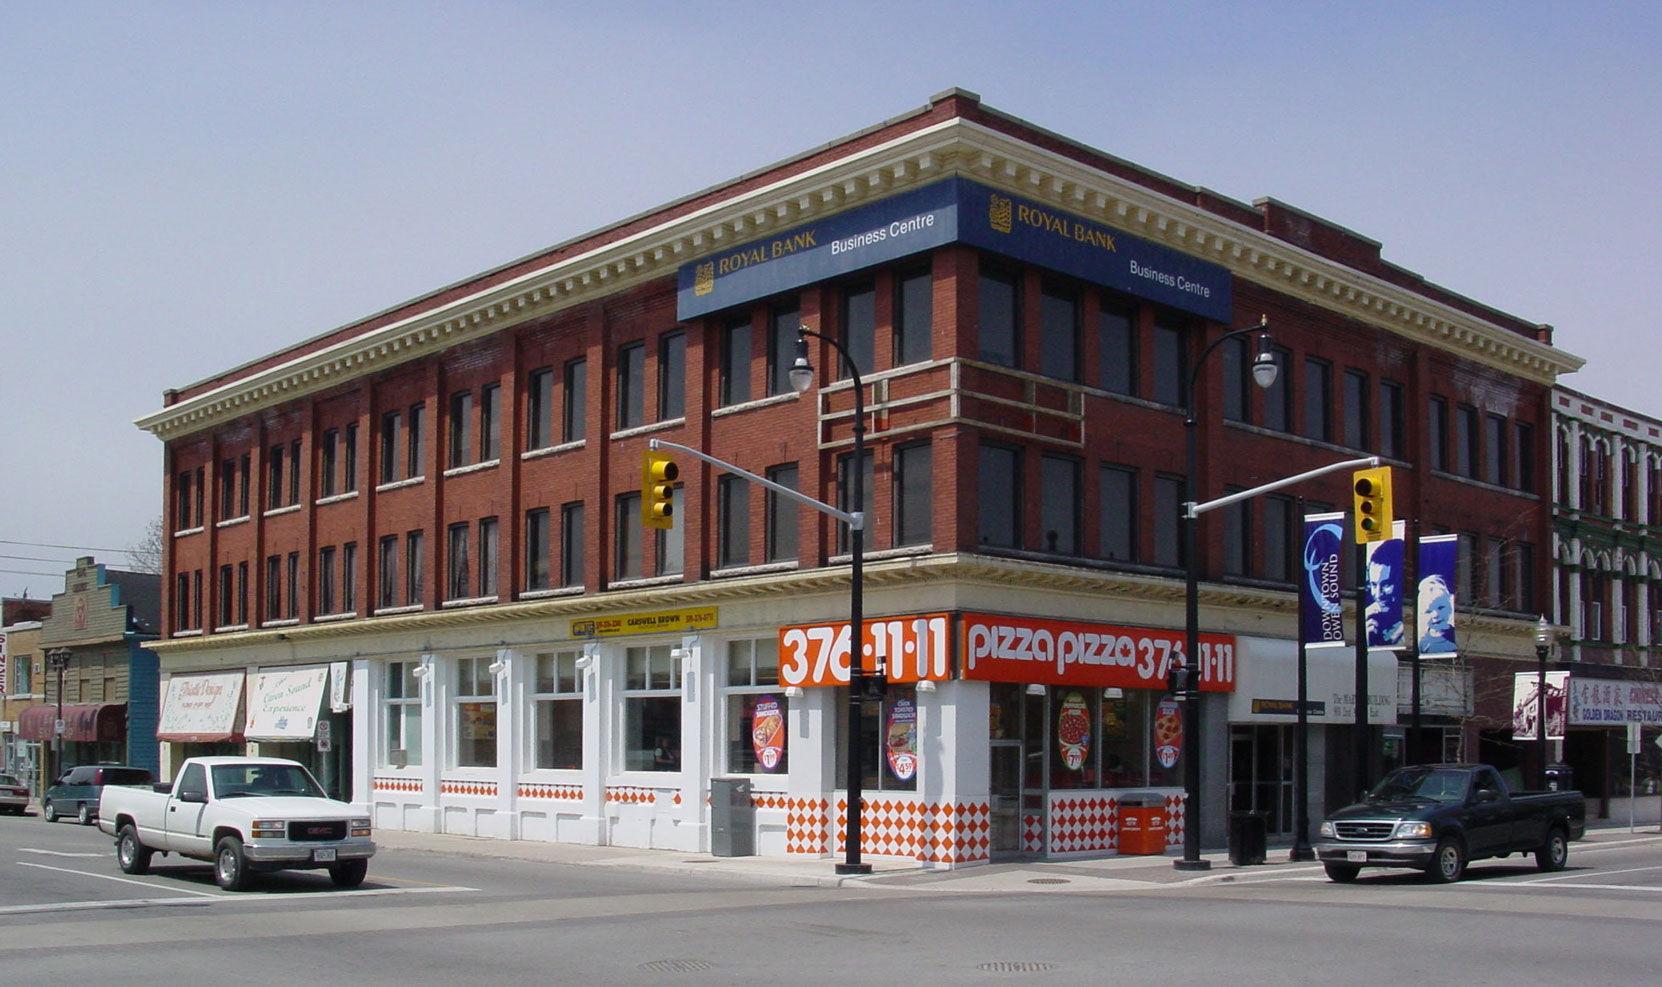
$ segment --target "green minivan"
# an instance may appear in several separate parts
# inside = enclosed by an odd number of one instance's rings
[[[154,784],[154,775],[148,769],[116,764],[94,764],[75,767],[61,775],[45,793],[42,800],[42,816],[48,822],[54,822],[60,817],[73,815],[83,825],[90,825],[97,820],[99,804],[103,787],[107,785],[132,786],[148,786]]]

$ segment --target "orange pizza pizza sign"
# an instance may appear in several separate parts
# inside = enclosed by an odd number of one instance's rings
[[[1184,659],[1183,631],[976,614],[963,615],[961,677],[968,680],[1016,682],[1076,686],[1164,689],[1172,664]],[[1203,691],[1233,692],[1236,674],[1236,639],[1230,635],[1202,634],[1199,639],[1201,682]]]
[[[949,619],[947,614],[924,614],[864,620],[862,667],[868,671],[883,668],[889,681],[898,683],[945,679],[950,677]],[[848,685],[850,677],[850,626],[847,621],[823,624],[786,626],[779,629],[780,686],[827,686]]]

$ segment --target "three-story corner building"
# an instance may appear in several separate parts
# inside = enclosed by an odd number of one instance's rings
[[[1552,533],[1545,484],[1550,386],[1581,362],[1551,346],[1550,331],[1449,292],[1380,259],[1379,244],[1270,199],[1247,205],[1161,176],[983,106],[974,94],[952,89],[913,112],[182,388],[138,424],[164,440],[169,514],[163,739],[167,758],[244,745],[304,759],[387,828],[696,850],[711,848],[711,779],[748,780],[743,826],[761,854],[837,854],[846,830],[845,751],[860,752],[865,850],[952,867],[1002,855],[1129,852],[1120,827],[1137,811],[1140,851],[1184,835],[1183,758],[1200,758],[1203,843],[1222,844],[1226,806],[1269,810],[1272,831],[1291,829],[1297,503],[1348,510],[1349,474],[1335,474],[1205,516],[1200,526],[1201,736],[1181,737],[1165,674],[1183,644],[1185,563],[1180,550],[1187,384],[1193,379],[1200,500],[1371,453],[1395,467],[1397,513],[1507,559],[1484,606],[1461,613],[1470,667],[1525,660]],[[889,680],[855,745],[844,738],[852,564],[848,527],[731,472],[682,456],[672,529],[642,527],[642,458],[653,438],[679,443],[843,509],[864,509],[864,660]],[[1311,658],[1313,814],[1379,765],[1400,702],[1394,653],[1377,652],[1368,666],[1369,765],[1350,763],[1356,664],[1347,657]],[[841,341],[864,383],[865,456],[853,461],[854,387],[835,350],[812,339],[816,383],[800,396],[789,381],[800,326]],[[1268,390],[1251,386],[1252,340],[1222,334],[1267,319],[1280,372]],[[856,469],[867,496],[849,504]]]

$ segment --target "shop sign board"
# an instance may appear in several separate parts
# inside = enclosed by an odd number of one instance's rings
[[[173,675],[168,682],[157,730],[157,740],[173,742],[216,742],[242,739],[240,714],[246,673],[238,670],[190,675]]]
[[[263,671],[251,677],[245,738],[254,741],[276,741],[313,740],[329,674],[329,665],[314,665]]]
[[[1515,740],[1536,740],[1540,735],[1538,716],[1540,706],[1538,699],[1541,676],[1537,673],[1514,673],[1513,736]],[[1548,671],[1545,676],[1545,695],[1546,739],[1559,741],[1564,738],[1567,709],[1566,690],[1570,675],[1564,671]]]
[[[868,672],[880,666],[886,670],[887,680],[896,683],[950,679],[950,620],[948,614],[919,614],[862,621],[864,642],[862,666]],[[779,685],[800,687],[848,685],[850,677],[850,624],[844,621],[821,624],[784,626],[779,629],[780,670]]]
[[[1173,661],[1182,661],[1186,634],[1173,630],[966,613],[963,620],[961,676],[969,680],[1164,690]],[[1201,690],[1212,692],[1233,692],[1236,678],[1236,638],[1229,635],[1203,634],[1199,637]]]
[[[718,607],[703,607],[687,609],[574,620],[570,621],[570,637],[582,639],[628,635],[692,631],[718,627]]]
[[[1609,726],[1620,723],[1662,724],[1662,684],[1651,682],[1614,680],[1572,676],[1569,685],[1569,713],[1571,726]]]

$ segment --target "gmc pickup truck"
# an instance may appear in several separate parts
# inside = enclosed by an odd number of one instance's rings
[[[98,828],[115,838],[118,864],[125,874],[147,874],[154,852],[212,861],[217,885],[228,891],[247,889],[255,873],[285,869],[327,869],[336,887],[351,888],[361,884],[376,848],[371,839],[371,820],[351,805],[330,799],[305,767],[297,762],[276,758],[202,757],[185,760],[170,791],[125,787],[105,787],[98,812]]]
[[[1404,767],[1391,772],[1360,802],[1336,811],[1320,825],[1315,852],[1333,882],[1353,882],[1363,866],[1420,868],[1436,883],[1459,881],[1470,861],[1532,852],[1541,871],[1561,870],[1567,863],[1569,842],[1585,836],[1585,801],[1580,792],[1510,792],[1494,767],[1474,764],[1439,764]]]

